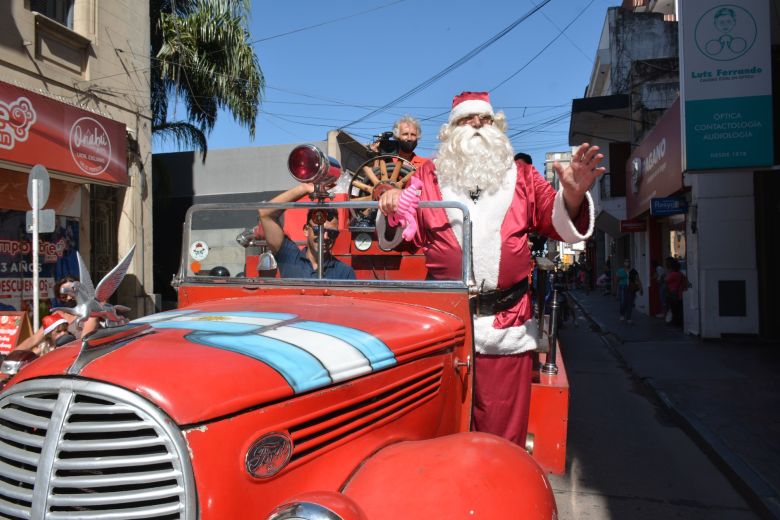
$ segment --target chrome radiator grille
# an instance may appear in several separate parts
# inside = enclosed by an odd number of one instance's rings
[[[187,449],[181,434],[172,422],[153,405],[131,392],[102,383],[74,380],[48,379],[24,382],[11,388],[0,400],[0,517],[17,519],[188,519],[196,516],[195,495]]]

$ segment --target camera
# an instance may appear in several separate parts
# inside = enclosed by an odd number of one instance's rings
[[[387,131],[378,136],[374,136],[374,142],[379,142],[378,151],[379,155],[386,155],[391,154],[396,156],[399,152],[399,142],[393,135],[393,131]]]

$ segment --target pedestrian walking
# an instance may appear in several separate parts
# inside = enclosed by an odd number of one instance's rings
[[[671,311],[671,324],[678,327],[683,326],[683,293],[689,286],[687,279],[684,274],[680,272],[680,263],[674,257],[668,257],[666,260],[665,291],[667,308]]]
[[[657,261],[653,259],[652,264],[654,278],[657,284],[657,288],[661,311],[655,316],[658,318],[664,318],[668,310],[666,303],[666,285],[665,281],[666,271],[664,267]]]
[[[616,275],[618,287],[619,305],[620,320],[632,323],[632,315],[635,299],[637,293],[642,293],[641,281],[637,271],[631,267],[631,263],[629,259],[625,259],[622,267],[616,271]]]

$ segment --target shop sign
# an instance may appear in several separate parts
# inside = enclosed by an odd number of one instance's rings
[[[620,220],[620,230],[622,233],[626,233],[647,232],[647,224],[646,220]]]
[[[631,155],[627,165],[632,175],[627,179],[626,202],[627,218],[634,219],[650,209],[650,200],[654,198],[670,196],[682,189],[682,163],[680,141],[680,123],[679,100],[676,100],[666,111],[654,127]]]
[[[769,3],[765,0],[746,0],[730,3],[717,0],[678,1],[680,11],[679,32],[681,92],[684,129],[682,134],[684,170],[712,170],[773,165],[773,130],[770,14]]]
[[[55,221],[56,215],[53,209],[38,210],[38,233],[52,233],[55,229]],[[26,212],[25,216],[26,226],[25,224],[26,232],[31,233],[33,232],[33,211],[31,210]]]
[[[31,334],[31,330],[29,320],[27,313],[11,311],[0,311],[0,355],[6,355],[16,347],[21,341],[25,339]]]
[[[129,185],[127,169],[125,125],[93,113],[5,83],[0,82],[0,159],[10,162],[29,166],[42,163],[49,169],[83,178],[112,184]]]
[[[662,197],[660,198],[651,198],[650,214],[653,216],[666,216],[678,214],[684,214],[688,212],[687,200],[679,197]]]

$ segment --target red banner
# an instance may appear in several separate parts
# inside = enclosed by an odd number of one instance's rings
[[[647,220],[620,220],[620,230],[622,233],[645,232],[647,231]]]
[[[114,184],[129,185],[127,169],[125,125],[104,117],[8,84],[0,82],[0,160],[31,166],[41,163],[51,171],[61,172],[92,180]]]

